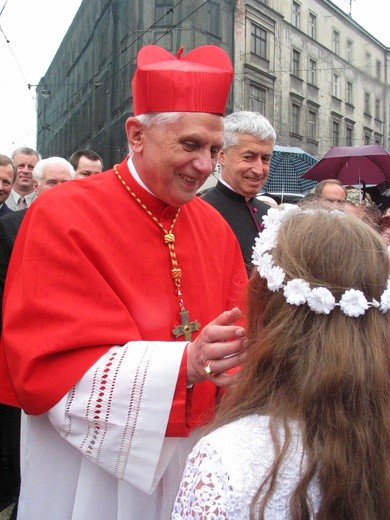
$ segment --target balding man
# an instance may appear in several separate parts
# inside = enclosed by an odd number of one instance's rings
[[[314,193],[318,196],[330,202],[341,202],[345,201],[347,196],[347,192],[346,188],[342,185],[340,181],[336,179],[327,179],[320,182],[315,186]]]

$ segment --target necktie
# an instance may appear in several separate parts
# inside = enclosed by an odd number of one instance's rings
[[[19,200],[17,205],[18,209],[22,209],[27,208],[27,204],[24,196],[21,196],[19,199]]]

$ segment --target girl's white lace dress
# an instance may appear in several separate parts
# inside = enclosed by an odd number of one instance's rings
[[[269,417],[265,416],[251,415],[217,429],[200,440],[189,455],[172,514],[172,520],[190,519],[203,520],[243,520],[249,518],[249,510],[252,499],[273,460],[274,455],[269,426]],[[289,451],[279,474],[276,491],[268,503],[265,516],[266,520],[289,520],[289,498],[296,485],[304,459],[302,455],[302,444],[297,422],[291,422],[292,440]],[[320,495],[317,481],[312,481],[309,492],[314,514],[318,511]]]

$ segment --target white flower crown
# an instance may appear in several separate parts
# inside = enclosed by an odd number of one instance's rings
[[[322,287],[311,288],[309,283],[302,279],[293,279],[286,282],[286,274],[282,268],[275,264],[271,252],[276,245],[278,232],[282,222],[285,218],[297,213],[310,213],[314,210],[302,210],[298,205],[284,204],[283,208],[270,208],[263,218],[264,229],[256,239],[252,257],[253,261],[261,277],[266,279],[269,291],[276,292],[282,289],[287,303],[297,306],[307,304],[311,310],[318,314],[328,314],[336,307],[340,307],[341,311],[349,317],[357,317],[364,314],[369,307],[376,307],[383,313],[390,311],[390,278],[379,302],[375,299],[368,301],[363,292],[354,288],[345,290],[338,303],[329,289]]]

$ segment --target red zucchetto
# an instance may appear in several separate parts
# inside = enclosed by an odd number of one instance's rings
[[[224,115],[228,95],[233,75],[233,68],[228,54],[218,46],[207,45],[196,48],[182,57],[182,48],[176,57],[163,48],[153,45],[142,47],[137,56],[137,67],[132,82],[133,103],[135,116],[146,113],[155,112],[200,112]]]

